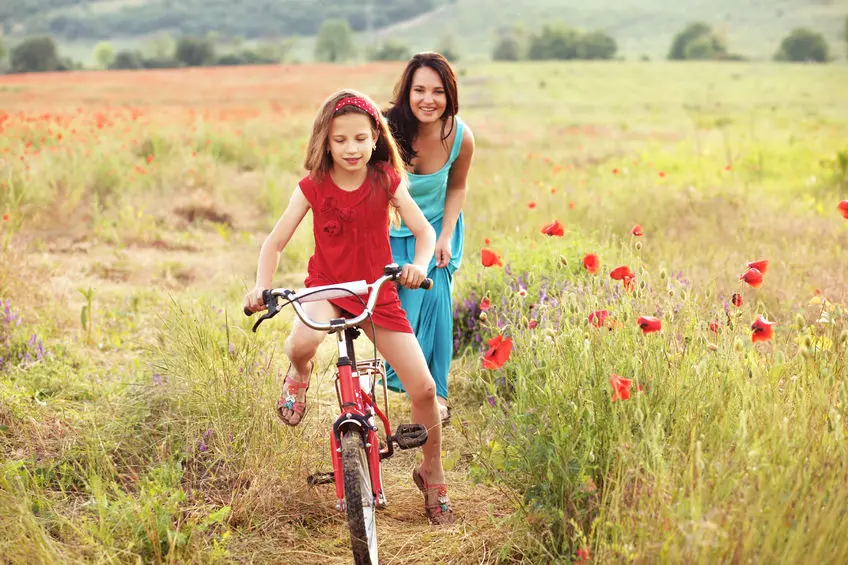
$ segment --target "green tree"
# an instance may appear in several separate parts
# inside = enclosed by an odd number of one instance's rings
[[[517,61],[521,59],[521,47],[517,38],[512,35],[505,35],[499,39],[492,52],[492,59],[496,61]]]
[[[406,61],[412,56],[409,48],[405,43],[393,38],[389,38],[381,44],[369,54],[369,59],[376,61]]]
[[[617,51],[617,44],[614,38],[602,31],[594,31],[581,36],[578,45],[578,57],[582,59],[587,59],[591,60],[598,59],[612,59],[615,55]]]
[[[711,54],[709,58],[720,58],[727,54],[727,45],[723,38],[713,31],[711,27],[702,22],[696,22],[690,24],[683,30],[676,35],[669,50],[668,59],[673,60],[683,60],[687,59],[687,47],[691,42],[698,41],[698,45],[692,48],[689,54],[700,55],[706,52]]]
[[[180,63],[189,67],[195,67],[211,65],[215,62],[215,46],[209,39],[190,36],[183,36],[177,42],[174,58]]]
[[[318,61],[330,62],[333,63],[342,62],[349,59],[355,55],[355,48],[352,29],[347,19],[328,19],[323,22],[320,28],[316,39],[315,52],[315,56]]]
[[[164,60],[173,58],[175,51],[175,42],[171,36],[166,31],[158,34],[153,38],[148,41],[145,47],[145,54],[151,58]]]
[[[569,60],[578,58],[581,35],[576,29],[558,23],[543,26],[541,34],[531,34],[528,57],[533,60],[545,60],[552,59]]]
[[[111,67],[115,60],[115,55],[114,50],[109,42],[104,41],[97,44],[94,50],[94,58],[100,69],[107,69]]]
[[[823,35],[819,33],[806,28],[796,28],[786,37],[782,41],[780,47],[775,55],[775,60],[802,62],[827,62],[829,57],[829,46]]]
[[[26,38],[11,51],[11,72],[49,72],[67,69],[59,57],[55,41],[49,36],[36,36]]]
[[[110,68],[115,69],[139,69],[144,68],[143,58],[139,51],[122,50],[117,53]]]
[[[8,54],[8,50],[1,34],[0,35],[0,68],[2,68]]]

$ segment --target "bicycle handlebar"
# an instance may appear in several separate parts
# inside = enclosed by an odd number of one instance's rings
[[[302,289],[297,292],[284,288],[268,289],[263,291],[262,297],[268,311],[253,325],[253,332],[257,331],[258,326],[264,321],[273,317],[287,304],[291,304],[299,318],[310,328],[320,331],[330,332],[358,326],[372,314],[382,286],[389,281],[397,281],[403,269],[398,264],[393,263],[384,267],[384,275],[371,284],[367,284],[365,280]],[[318,322],[309,318],[303,310],[301,302],[321,300],[363,294],[369,294],[364,311],[358,316],[348,319],[337,319],[324,322]],[[419,288],[426,290],[432,288],[433,283],[432,279],[426,278]],[[244,315],[249,316],[255,313],[244,307]],[[280,305],[281,297],[288,301]]]

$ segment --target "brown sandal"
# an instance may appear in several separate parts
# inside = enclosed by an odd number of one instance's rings
[[[305,415],[306,407],[306,403],[298,401],[296,396],[298,391],[302,389],[308,391],[310,382],[305,383],[292,380],[289,374],[293,366],[290,364],[286,374],[285,384],[287,388],[278,400],[277,407],[277,415],[280,420],[286,424],[293,427],[299,425]],[[300,416],[296,422],[292,422],[290,418],[286,418],[281,411],[285,408]],[[311,365],[308,372],[310,381],[311,381],[311,375],[315,366],[314,361],[310,361]]]
[[[447,492],[447,484],[428,484],[420,472],[420,468],[413,471],[413,480],[424,496],[425,510],[431,525],[447,525],[455,523],[455,519]]]

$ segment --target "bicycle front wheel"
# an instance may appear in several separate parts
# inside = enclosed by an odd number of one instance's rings
[[[376,503],[371,483],[367,454],[359,430],[347,430],[342,433],[341,442],[341,453],[343,473],[346,516],[351,538],[351,544],[356,565],[378,565],[376,522]]]

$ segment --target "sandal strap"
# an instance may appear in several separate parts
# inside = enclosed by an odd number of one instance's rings
[[[300,389],[308,389],[310,383],[306,383],[298,381],[293,380],[290,376],[285,379],[285,384],[291,389],[299,390]]]

